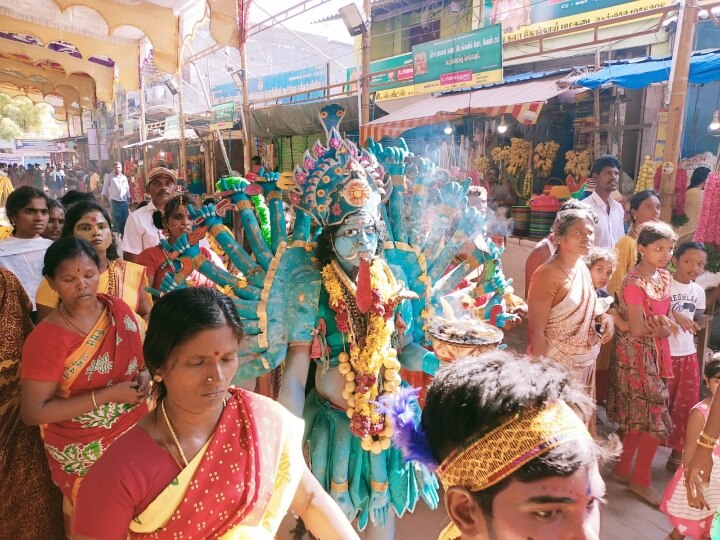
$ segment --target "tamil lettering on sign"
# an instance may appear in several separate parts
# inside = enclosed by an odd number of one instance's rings
[[[225,102],[232,98],[235,101],[239,101],[241,96],[240,90],[234,82],[230,82],[212,86],[211,91],[214,101],[215,102]]]
[[[370,69],[371,76],[370,87],[371,92],[375,92],[375,99],[379,101],[406,97],[414,95],[414,78],[412,53],[407,53],[371,62]],[[357,67],[347,69],[347,81],[357,81]]]
[[[489,23],[502,25],[504,44],[511,44],[516,41],[568,30],[598,22],[612,23],[613,19],[634,15],[639,16],[646,12],[676,4],[675,0],[637,0],[633,1],[623,0],[494,0]]]
[[[57,152],[62,151],[55,141],[35,139],[15,139],[15,148],[19,150],[29,151],[50,152]]]
[[[249,101],[273,101],[280,104],[323,98],[323,91],[309,92],[287,97],[281,97],[299,92],[321,88],[328,85],[327,68],[326,64],[314,67],[248,79]]]
[[[414,90],[416,94],[442,91],[477,86],[502,82],[503,76],[502,61],[503,57],[501,25],[494,25],[449,38],[437,40],[413,46]]]
[[[210,129],[213,130],[217,129],[221,130],[226,129],[232,129],[235,121],[235,102],[229,102],[227,103],[223,103],[211,106],[211,114]]]

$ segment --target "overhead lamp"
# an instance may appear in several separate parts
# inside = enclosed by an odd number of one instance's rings
[[[497,126],[497,132],[500,134],[504,134],[507,132],[508,128],[509,127],[505,124],[504,119],[501,119],[501,123]]]
[[[238,89],[242,90],[243,86],[244,78],[244,70],[238,70],[234,72],[231,76],[235,84]]]
[[[338,9],[338,13],[346,27],[351,37],[354,37],[368,32],[369,27],[362,12],[360,10],[357,4],[353,3]]]
[[[720,111],[716,110],[717,111],[714,111],[712,120],[709,126],[709,130],[712,131],[716,131],[720,130]]]
[[[168,79],[164,81],[164,83],[173,96],[178,94],[178,90],[172,80]]]
[[[453,133],[453,129],[451,125],[449,124],[447,124],[443,131],[446,135],[450,135]]]

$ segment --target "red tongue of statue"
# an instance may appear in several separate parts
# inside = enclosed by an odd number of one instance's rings
[[[372,298],[371,294],[370,263],[367,258],[361,257],[360,262],[359,271],[357,284],[356,301],[357,306],[361,313],[367,313],[371,306]]]

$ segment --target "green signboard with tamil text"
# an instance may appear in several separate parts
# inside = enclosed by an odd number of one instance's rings
[[[215,130],[232,129],[235,121],[235,102],[228,102],[215,105],[212,106],[211,111],[210,129]]]
[[[375,99],[379,101],[411,96],[414,94],[413,85],[413,61],[412,52],[370,62],[370,73],[377,75],[372,75],[370,85],[371,92],[375,92]],[[357,67],[347,69],[347,81],[353,81],[357,80]]]
[[[501,25],[494,25],[463,34],[413,46],[414,90],[416,94],[436,92],[503,82],[503,50]]]

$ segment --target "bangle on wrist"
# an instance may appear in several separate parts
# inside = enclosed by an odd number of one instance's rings
[[[347,481],[341,483],[337,483],[333,481],[331,481],[331,486],[330,484],[331,490],[338,492],[344,492],[348,491],[349,486]]]
[[[716,445],[710,444],[709,444],[700,439],[699,438],[696,442],[697,445],[707,449],[714,450],[715,446]]]
[[[698,438],[703,440],[709,444],[713,444],[713,445],[717,444],[718,440],[718,438],[714,438],[710,436],[703,431],[702,430]]]
[[[99,408],[98,407],[98,405],[96,401],[95,395],[95,391],[92,391],[91,394],[92,401],[95,409]]]
[[[371,480],[371,489],[378,492],[383,492],[387,490],[389,485],[388,482],[381,483],[373,480]]]

